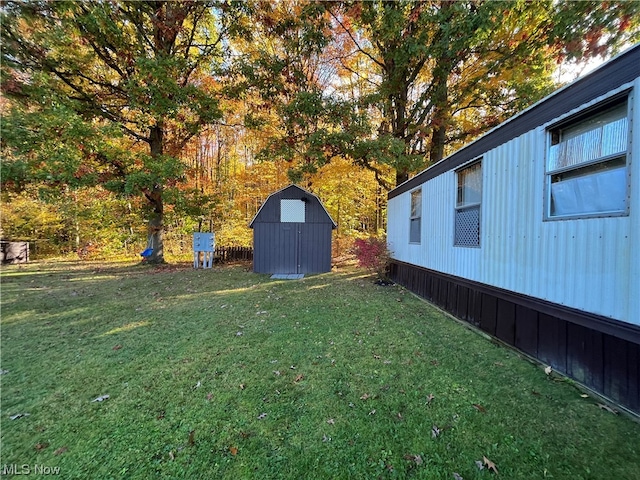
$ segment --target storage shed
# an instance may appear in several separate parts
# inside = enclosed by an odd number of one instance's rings
[[[631,410],[640,414],[640,45],[636,45],[586,76],[562,88],[391,191],[388,197],[388,240],[393,259],[391,278],[446,310]]]
[[[254,249],[253,271],[257,273],[292,274],[324,273],[331,270],[331,258],[332,230],[338,227],[318,198],[318,197],[296,185],[290,185],[268,196],[249,226],[253,229]]]

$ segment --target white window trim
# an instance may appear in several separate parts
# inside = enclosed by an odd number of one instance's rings
[[[422,187],[419,187],[410,191],[409,233],[408,237],[410,245],[411,244],[417,245],[421,244],[422,234],[422,210],[423,200]],[[412,240],[411,233],[411,226],[412,222],[417,219],[419,220],[419,231],[418,240]],[[416,215],[413,215],[413,204],[414,194],[419,192],[420,204],[417,210]]]
[[[482,235],[482,225],[483,181],[483,170],[482,165],[483,161],[483,157],[480,157],[473,160],[456,169],[454,172],[455,178],[455,193],[454,210],[453,233],[453,246],[461,248],[481,248],[482,243],[481,239]],[[478,226],[479,232],[477,245],[467,245],[457,243],[456,230],[457,213],[460,211],[470,209],[476,207],[479,209],[478,216]],[[458,203],[459,173],[476,165],[480,165],[480,201],[478,202],[465,203],[460,205]]]
[[[598,99],[597,103],[591,103],[578,111],[572,111],[570,115],[566,115],[544,127],[545,142],[544,165],[544,198],[543,221],[558,221],[580,219],[629,216],[630,171],[629,167],[633,132],[633,91],[626,85],[605,98]],[[626,98],[628,126],[626,152],[622,152],[603,156],[583,162],[573,166],[549,170],[549,157],[552,144],[552,132],[564,125],[579,124],[598,114],[599,109],[604,112],[609,107],[613,107],[619,102],[625,101],[621,97]],[[589,212],[584,212],[572,214],[551,214],[552,177],[557,174],[575,171],[598,165],[624,158],[625,168],[625,205],[623,209],[609,211]],[[593,114],[588,114],[588,110],[593,110]],[[578,117],[575,121],[571,120]]]

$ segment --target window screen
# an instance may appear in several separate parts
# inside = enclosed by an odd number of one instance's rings
[[[475,247],[480,246],[480,211],[482,195],[482,177],[481,162],[477,162],[467,167],[457,171],[457,193],[455,213],[454,238],[454,246]]]
[[[411,192],[411,201],[410,222],[409,243],[420,243],[421,239],[421,223],[422,201],[422,196],[421,189],[418,189]]]
[[[281,214],[280,218],[282,223],[305,223],[305,204],[302,200],[292,199],[281,199]]]
[[[619,214],[627,212],[627,155],[630,124],[627,111],[627,103],[626,98],[622,103],[618,103],[586,118],[548,130],[549,142],[546,170],[546,183],[548,191],[548,218],[562,218],[570,216],[596,216],[606,214]]]

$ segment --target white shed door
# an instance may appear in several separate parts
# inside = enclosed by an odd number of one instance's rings
[[[302,200],[292,199],[281,199],[281,223],[305,223],[305,204]]]

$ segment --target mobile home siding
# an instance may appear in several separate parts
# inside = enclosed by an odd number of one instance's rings
[[[388,206],[388,240],[393,259],[391,273],[394,280],[458,317],[551,366],[635,412],[640,412],[640,239],[640,45],[577,83],[550,97],[390,192]],[[628,96],[630,132],[628,155],[628,213],[616,216],[546,220],[545,168],[548,128],[565,119],[572,119],[611,99]],[[454,247],[457,170],[477,160],[481,160],[482,180],[480,247]],[[417,189],[422,193],[421,234],[420,243],[408,242],[411,193]],[[605,72],[609,90],[603,91],[601,83]],[[577,103],[566,92],[574,92],[582,103]],[[559,111],[558,104],[571,107]]]
[[[636,292],[640,292],[638,277],[640,262],[637,248],[630,248],[640,242],[640,208],[631,208],[628,216],[589,218],[543,221],[544,196],[545,128],[541,126],[482,155],[482,173],[481,236],[479,248],[453,246],[455,195],[455,171],[450,170],[422,184],[422,235],[420,244],[408,244],[409,191],[388,201],[388,240],[395,259],[435,270],[607,317],[640,325],[640,310]],[[640,174],[638,162],[630,161],[630,177],[637,179]],[[638,187],[629,189],[632,205],[639,205]],[[635,94],[632,99],[636,105],[640,96]],[[640,140],[634,139],[633,144],[640,145]]]

